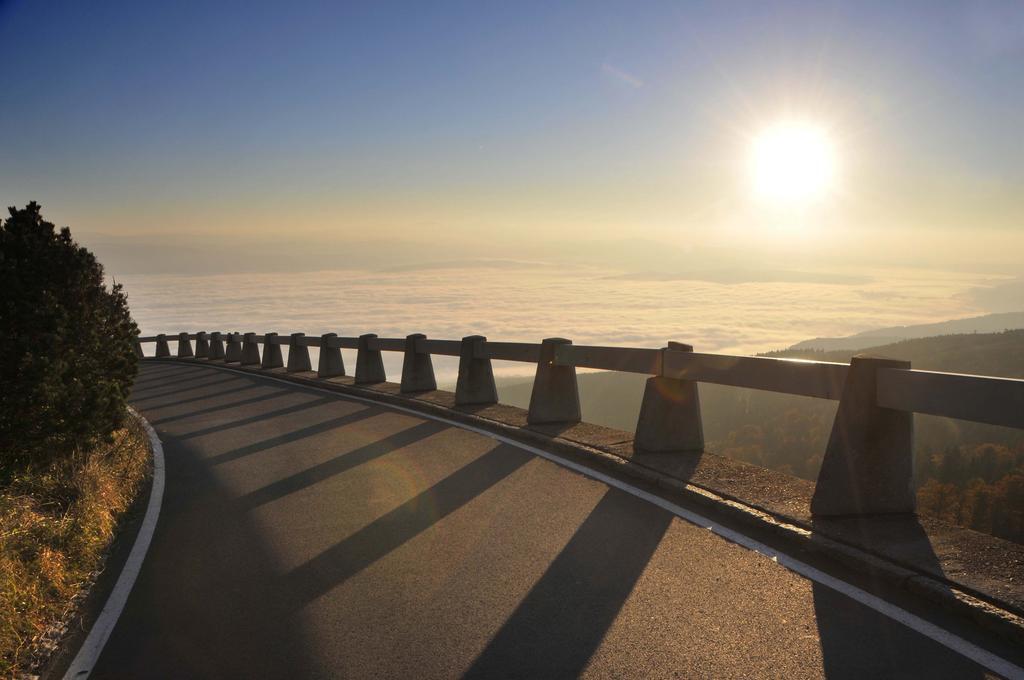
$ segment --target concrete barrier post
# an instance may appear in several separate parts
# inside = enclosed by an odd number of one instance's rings
[[[209,358],[209,347],[208,334],[205,332],[197,332],[196,336],[195,353],[195,358]]]
[[[305,333],[292,333],[290,337],[289,348],[289,356],[286,369],[286,372],[290,373],[311,371],[311,362],[308,348],[305,344]]]
[[[261,369],[271,369],[284,367],[283,357],[280,345],[278,343],[278,334],[275,332],[267,332],[264,337],[264,342],[263,355],[261,365]]]
[[[877,371],[882,368],[910,368],[910,362],[858,356],[852,359],[811,503],[811,513],[816,516],[829,516],[910,513],[915,512],[915,497],[913,487],[913,413],[879,407],[877,403]]]
[[[498,403],[498,398],[490,358],[477,358],[477,349],[487,339],[483,336],[473,335],[463,338],[461,343],[455,402],[457,406],[468,405],[484,405]]]
[[[529,424],[564,423],[575,423],[581,421],[581,414],[575,366],[557,366],[554,362],[556,348],[561,345],[572,344],[571,340],[560,338],[543,339],[532,392],[527,419]]]
[[[634,439],[634,451],[639,452],[659,453],[664,452],[699,452],[704,450],[704,440],[697,382],[667,378],[663,374],[647,379]],[[664,353],[677,351],[692,352],[692,346],[681,343],[671,342],[662,351],[662,359],[659,373],[663,372]]]
[[[400,390],[403,393],[410,393],[437,390],[437,387],[430,354],[417,352],[416,345],[417,341],[427,337],[423,334],[409,334],[406,339]]]
[[[256,337],[256,333],[252,332],[246,332],[243,337],[240,363],[243,365],[259,365],[261,362],[260,352]]]
[[[155,355],[158,358],[171,357],[167,336],[164,334],[158,334],[157,337]]]
[[[226,363],[236,363],[241,361],[242,353],[242,348],[240,340],[240,334],[236,332],[232,333],[228,333],[224,361]]]
[[[374,384],[386,381],[381,352],[369,348],[369,340],[379,337],[375,334],[364,334],[359,337],[355,379],[355,384]]]
[[[221,333],[219,332],[213,332],[210,334],[208,358],[212,360],[223,360],[225,356],[224,346]]]
[[[191,358],[194,356],[188,332],[183,332],[178,334],[177,358]]]
[[[319,355],[318,370],[318,378],[327,378],[346,375],[340,348],[331,346],[331,343],[337,339],[337,333],[326,333],[321,336],[321,343]]]
[[[145,356],[143,351],[141,342],[137,338],[133,340],[133,349],[135,354],[137,358],[141,359]]]

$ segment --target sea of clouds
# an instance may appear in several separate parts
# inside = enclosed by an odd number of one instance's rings
[[[939,321],[985,312],[972,297],[962,294],[977,282],[975,275],[921,270],[887,270],[833,282],[810,279],[728,282],[695,279],[623,278],[600,268],[531,266],[501,267],[467,264],[396,271],[367,270],[178,276],[133,274],[118,277],[127,292],[132,312],[144,335],[206,330],[321,334],[328,331],[351,336],[373,332],[382,337],[401,337],[417,331],[438,339],[456,339],[476,333],[494,340],[535,342],[546,337],[568,337],[578,344],[661,347],[670,339],[691,344],[699,351],[746,354],[787,347],[803,339],[819,336],[840,336],[878,327]],[[442,382],[455,375],[456,361],[438,357],[434,363]],[[496,367],[500,374],[529,373],[533,367],[512,364]],[[399,375],[401,356],[385,356],[389,375]]]

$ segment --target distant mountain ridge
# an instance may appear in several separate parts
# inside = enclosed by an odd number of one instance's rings
[[[954,334],[977,333],[991,333],[1024,328],[1024,311],[1017,312],[998,313],[934,323],[891,327],[871,330],[844,337],[818,338],[803,341],[791,346],[788,350],[822,350],[827,351],[850,350],[854,351],[888,345],[904,340]]]
[[[863,351],[867,354],[911,361],[913,368],[928,370],[1019,378],[1024,378],[1024,328],[993,333],[975,333],[942,335],[909,339],[867,348],[863,350],[845,349],[827,351],[811,349],[791,349],[763,354],[770,357],[793,358],[848,363],[852,356]]]

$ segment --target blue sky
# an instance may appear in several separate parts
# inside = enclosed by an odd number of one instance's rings
[[[810,238],[813,248],[837,247],[900,227],[911,241],[934,231],[951,254],[966,234],[998,260],[1024,226],[1024,5],[1016,2],[414,3],[0,2],[0,197],[9,205],[39,199],[50,218],[87,232],[138,238],[232,238],[241,233],[271,237],[286,225],[295,239],[384,237],[413,240],[425,230],[438,239],[618,238],[625,235],[677,243],[683,240],[719,245],[738,239],[769,243],[776,218],[753,213],[744,192],[743,159],[750,137],[778,116],[797,115],[820,121],[835,133],[844,191],[812,221],[827,238]]]

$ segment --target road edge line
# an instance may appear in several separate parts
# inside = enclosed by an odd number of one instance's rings
[[[129,407],[132,416],[138,418],[146,432],[153,457],[153,478],[146,513],[128,557],[123,566],[120,574],[100,613],[64,675],[62,680],[84,680],[92,671],[122,612],[140,571],[155,531],[161,508],[165,483],[165,464],[162,443],[154,429],[145,417],[133,408]]]

